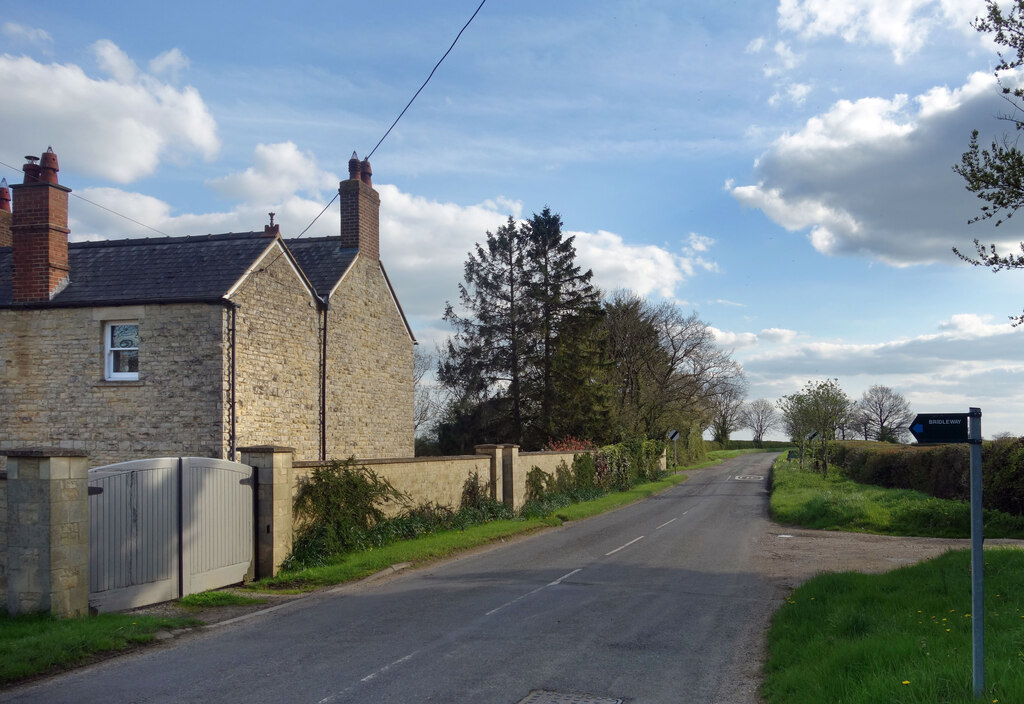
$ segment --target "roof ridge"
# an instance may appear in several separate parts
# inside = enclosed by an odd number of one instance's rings
[[[267,237],[264,232],[251,231],[238,233],[234,232],[215,234],[177,236],[112,239],[70,242],[68,247],[79,248],[113,247],[126,246],[139,246],[144,245],[151,246],[192,242],[196,243],[261,238]]]

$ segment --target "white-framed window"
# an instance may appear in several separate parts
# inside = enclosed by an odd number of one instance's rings
[[[104,326],[105,352],[105,380],[120,381],[139,380],[139,325],[137,320],[106,322]]]

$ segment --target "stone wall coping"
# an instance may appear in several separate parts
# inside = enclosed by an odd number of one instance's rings
[[[486,456],[476,455],[461,455],[459,456],[425,456],[406,458],[395,458],[355,459],[356,465],[376,465],[422,463],[432,463],[450,461],[481,461]],[[335,460],[320,461],[316,460],[305,460],[293,462],[293,468],[307,468],[323,466]]]
[[[294,454],[295,448],[291,447],[274,445],[258,445],[254,446],[236,447],[237,452],[274,452],[279,453],[290,452]]]
[[[548,450],[542,451],[520,452],[520,456],[553,455],[564,455],[573,454],[592,453],[597,451],[595,448],[590,450]]]
[[[496,444],[483,444],[474,446],[476,450],[485,449],[513,448],[518,448],[519,445],[511,443],[498,443]]]
[[[80,450],[52,447],[42,447],[38,448],[29,448],[2,450],[0,454],[9,457],[84,457],[88,456]]]

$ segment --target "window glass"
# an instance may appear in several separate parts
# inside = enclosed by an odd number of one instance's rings
[[[118,322],[107,324],[106,345],[106,379],[111,380],[137,380],[139,369],[139,327],[137,322]]]

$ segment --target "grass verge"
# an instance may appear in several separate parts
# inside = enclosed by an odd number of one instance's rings
[[[153,641],[154,633],[161,630],[199,625],[195,619],[162,618],[128,614],[104,614],[87,618],[60,619],[47,615],[10,616],[0,613],[0,684],[6,684],[37,674],[72,666],[103,653],[122,650],[134,645]]]
[[[815,529],[840,530],[904,536],[966,538],[970,536],[970,505],[966,502],[938,499],[916,491],[863,485],[834,474],[824,476],[818,473],[799,469],[798,462],[780,459],[774,464],[771,503],[772,518],[780,523]],[[984,513],[984,533],[987,538],[1024,538],[1024,517],[986,509]]]
[[[266,599],[250,597],[229,591],[221,591],[213,590],[189,595],[179,599],[179,604],[188,608],[197,609],[222,606],[257,605],[267,603]]]
[[[972,626],[969,551],[953,551],[933,560],[880,575],[849,573],[816,576],[795,591],[774,617],[768,636],[769,654],[762,693],[768,704],[819,704],[824,701],[851,704],[955,704],[973,702],[1024,702],[1024,593],[1018,588],[1024,568],[1024,551],[1010,547],[985,550],[986,691],[983,700],[972,697]]]

